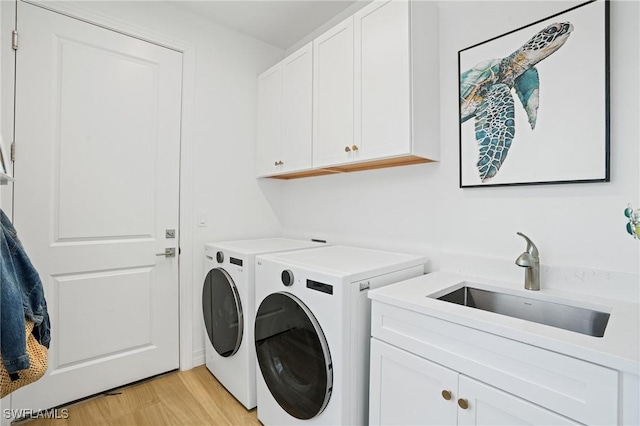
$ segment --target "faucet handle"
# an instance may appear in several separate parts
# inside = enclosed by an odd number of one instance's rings
[[[517,232],[517,234],[525,239],[527,243],[527,246],[526,251],[530,253],[535,258],[539,257],[539,252],[536,246],[531,239],[524,234],[520,232]]]

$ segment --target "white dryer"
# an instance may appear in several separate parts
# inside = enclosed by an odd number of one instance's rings
[[[256,296],[255,341],[258,366],[257,378],[258,418],[265,426],[292,424],[317,425],[359,425],[367,423],[368,415],[369,342],[370,338],[370,301],[367,296],[368,290],[422,275],[426,258],[418,256],[342,246],[330,246],[297,252],[256,256]]]
[[[257,254],[316,248],[323,244],[312,242],[280,238],[269,238],[265,239],[244,240],[205,244],[204,279],[202,293],[202,306],[206,332],[205,343],[206,366],[222,385],[239,401],[248,409],[256,407],[255,367],[256,369],[254,338],[253,340],[255,307],[254,302],[255,257]]]

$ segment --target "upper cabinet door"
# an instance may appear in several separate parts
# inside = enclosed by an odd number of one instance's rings
[[[314,40],[314,60],[313,167],[320,167],[341,164],[352,160],[353,132],[354,127],[353,92],[354,53],[353,26],[353,17],[351,17]]]
[[[311,42],[286,58],[282,63],[282,128],[280,158],[283,163],[281,172],[289,172],[312,168],[312,104],[313,46]]]
[[[282,73],[281,62],[258,76],[258,111],[257,134],[257,157],[256,162],[258,176],[270,175],[276,173],[279,169],[280,156],[281,124],[282,84]]]
[[[410,46],[410,6],[408,1],[400,0],[375,1],[358,12],[354,16],[355,50],[355,144],[359,148],[354,155],[354,160],[368,160],[411,153],[411,101]]]

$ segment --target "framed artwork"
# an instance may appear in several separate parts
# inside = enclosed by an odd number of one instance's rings
[[[610,178],[609,159],[609,5],[607,0],[593,0],[458,51],[459,84],[460,188],[470,187],[595,182],[608,182]]]

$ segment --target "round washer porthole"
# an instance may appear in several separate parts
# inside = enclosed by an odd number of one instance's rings
[[[209,340],[218,354],[224,357],[232,356],[237,352],[241,344],[243,335],[243,315],[242,306],[237,288],[231,276],[222,268],[216,268],[209,271],[204,281],[202,299],[202,304],[205,326]]]
[[[299,419],[308,420],[320,414],[326,407],[330,398],[333,384],[333,372],[330,352],[323,332],[315,317],[302,301],[293,295],[285,292],[279,292],[267,296],[260,305],[257,312],[255,326],[255,336],[256,354],[261,373],[268,388],[275,400],[287,413]]]

